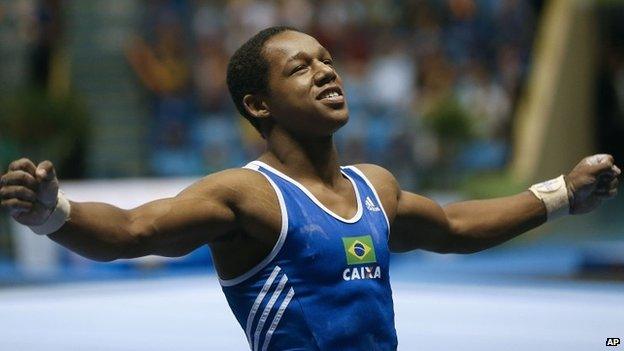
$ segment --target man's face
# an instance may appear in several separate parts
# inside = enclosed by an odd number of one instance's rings
[[[292,31],[285,31],[274,36],[266,43],[263,53],[269,64],[268,81],[269,94],[267,103],[271,114],[276,123],[289,131],[302,136],[318,137],[330,135],[346,123],[348,119],[348,110],[342,86],[342,81],[335,71],[332,59],[328,51],[312,37],[303,33]]]

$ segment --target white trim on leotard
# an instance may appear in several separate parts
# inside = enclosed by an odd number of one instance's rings
[[[262,167],[296,186],[301,190],[320,208],[328,214],[341,221],[349,224],[356,223],[361,217],[363,213],[363,208],[358,188],[354,180],[347,174],[341,170],[341,172],[351,183],[355,193],[357,206],[357,210],[354,216],[350,219],[346,219],[336,214],[321,203],[310,191],[297,181],[263,162],[257,160],[249,163],[251,165]]]
[[[288,230],[288,217],[286,205],[282,193],[278,187],[269,176],[259,170],[257,165],[250,163],[243,167],[245,168],[255,170],[264,176],[268,181],[274,190],[277,196],[281,213],[281,228],[278,240],[269,254],[262,261],[245,273],[237,277],[230,279],[224,279],[218,278],[221,285],[226,287],[238,284],[251,277],[269,264],[277,255],[281,249],[286,239]]]
[[[352,170],[358,174],[366,183],[372,191],[381,209],[385,219],[387,225],[388,231],[388,237],[389,239],[390,231],[390,226],[388,218],[382,202],[381,201],[379,196],[375,188],[361,170],[354,166],[346,166],[342,168],[346,168]]]

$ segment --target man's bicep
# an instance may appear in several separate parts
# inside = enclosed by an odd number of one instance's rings
[[[139,252],[128,252],[126,256],[140,256],[144,254],[156,254],[166,256],[180,256],[186,254],[202,245],[207,244],[225,235],[235,229],[236,223],[236,216],[233,206],[236,194],[231,191],[231,187],[221,183],[223,177],[211,178],[215,176],[210,176],[190,186],[175,197],[157,200],[138,207],[130,211],[131,231],[139,244],[136,248]]]
[[[421,249],[438,252],[444,247],[448,239],[450,231],[450,225],[446,215],[441,206],[432,200],[422,196],[402,190],[398,202],[396,216],[391,226],[390,243],[390,249],[394,252],[404,252],[416,249]]]

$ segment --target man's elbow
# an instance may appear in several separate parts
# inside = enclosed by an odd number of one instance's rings
[[[496,245],[489,240],[473,233],[470,233],[463,227],[461,222],[450,220],[449,225],[448,232],[446,236],[440,253],[467,254],[477,253]]]
[[[476,243],[470,244],[462,243],[461,244],[451,245],[447,246],[444,252],[440,253],[451,254],[471,254],[480,252],[490,247],[486,246]]]
[[[93,261],[94,261],[102,263],[107,263],[115,261],[115,260],[119,259],[118,255],[110,255],[94,254],[96,255],[83,256],[85,257]]]
[[[117,257],[113,259],[127,259],[136,258],[149,255],[149,248],[151,247],[155,232],[154,226],[149,222],[135,215],[131,220],[126,231],[126,234],[120,244],[120,249],[117,254]]]
[[[128,259],[140,257],[148,255],[149,247],[155,229],[136,212],[131,211],[126,213],[126,217],[124,221],[119,223],[116,228],[107,235],[102,235],[103,240],[92,250],[85,250],[85,254],[79,253],[89,259],[100,262],[111,262],[120,259]]]
[[[450,245],[447,245],[450,252],[460,254],[468,254],[477,253],[491,248],[500,244],[498,240],[480,236],[472,235],[453,234]]]
[[[129,231],[126,235],[105,245],[105,246],[91,252],[87,255],[82,255],[85,257],[94,261],[106,263],[115,261],[121,259],[128,259],[146,256],[146,253],[148,244],[147,235],[143,234],[145,232],[137,232],[133,233]]]
[[[114,245],[101,245],[96,248],[95,247],[83,248],[82,249],[76,248],[72,249],[72,251],[81,256],[85,258],[93,261],[105,263],[114,261],[120,258],[120,250],[118,246]]]
[[[471,254],[479,252],[489,248],[487,247],[475,242],[473,243],[466,242],[466,240],[457,240],[450,239],[438,246],[429,250],[440,254]]]

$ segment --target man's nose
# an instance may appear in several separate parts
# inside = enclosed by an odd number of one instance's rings
[[[318,86],[322,86],[326,84],[335,80],[337,75],[333,67],[323,62],[318,62],[317,71],[314,76],[315,84]]]

